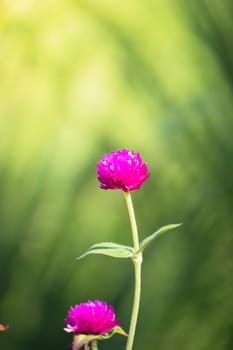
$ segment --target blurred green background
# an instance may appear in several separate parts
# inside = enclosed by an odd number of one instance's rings
[[[230,350],[233,346],[233,242],[232,234],[233,218],[233,44],[233,4],[230,0],[176,1],[130,1],[123,2],[107,0],[72,1],[2,0],[0,5],[0,323],[9,324],[10,330],[0,334],[0,348],[4,350],[37,350],[66,349],[72,338],[63,331],[64,318],[70,306],[91,299],[101,299],[113,304],[124,329],[128,329],[133,293],[132,267],[130,261],[100,256],[91,256],[79,262],[73,259],[95,242],[113,241],[125,244],[131,243],[129,222],[123,196],[120,191],[100,191],[96,179],[96,164],[103,154],[115,149],[128,148],[141,152],[143,158],[150,166],[151,178],[133,197],[141,240],[164,224],[183,222],[182,228],[164,236],[146,250],[144,256],[142,301],[134,349],[181,350]],[[117,335],[110,340],[100,344],[100,349],[124,350],[125,339]]]

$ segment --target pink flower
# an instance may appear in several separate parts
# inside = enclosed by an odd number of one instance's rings
[[[8,330],[9,327],[7,326],[9,325],[1,324],[0,325],[0,332]]]
[[[108,306],[106,302],[97,300],[93,301],[90,301],[76,305],[69,310],[67,317],[65,321],[65,326],[64,330],[69,333],[82,334],[97,335],[101,335],[107,333],[119,325],[120,321],[115,319],[115,315],[113,306]]]
[[[98,180],[100,183],[100,188],[105,190],[110,189],[120,189],[125,192],[127,192],[139,189],[145,181],[149,178],[148,165],[142,161],[140,154],[134,151],[123,149],[124,150],[113,151],[108,154],[104,155],[97,165],[98,175]]]

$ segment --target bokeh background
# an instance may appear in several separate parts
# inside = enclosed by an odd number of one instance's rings
[[[127,148],[139,151],[150,167],[151,178],[133,197],[141,240],[164,224],[183,222],[182,228],[164,236],[146,250],[144,257],[141,307],[134,349],[181,350],[230,350],[233,346],[233,138],[233,19],[233,4],[231,0],[165,1],[58,0],[1,0],[0,5],[0,323],[9,324],[10,330],[0,334],[0,349],[5,350],[37,350],[66,349],[72,338],[63,331],[64,318],[70,306],[91,299],[101,299],[113,304],[123,328],[128,329],[133,295],[132,267],[130,261],[101,256],[90,256],[78,263],[74,259],[93,243],[104,241],[113,241],[125,244],[131,243],[129,222],[123,196],[120,191],[101,191],[96,180],[96,164],[103,154],[116,149]],[[125,339],[118,335],[100,345],[101,349],[124,350]]]

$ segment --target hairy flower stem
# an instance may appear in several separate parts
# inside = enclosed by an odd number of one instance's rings
[[[138,252],[133,259],[135,279],[135,284],[134,299],[132,311],[131,318],[129,333],[128,340],[126,346],[126,350],[132,350],[135,334],[138,316],[140,302],[141,286],[141,274],[142,254]],[[135,251],[138,251],[139,247],[139,240],[137,227],[135,215],[131,196],[129,191],[124,193],[129,214],[132,232],[133,244]]]
[[[92,340],[91,345],[91,350],[98,350],[97,340]]]

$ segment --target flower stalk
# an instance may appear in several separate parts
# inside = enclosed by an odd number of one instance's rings
[[[91,346],[91,350],[98,350],[98,346],[97,341],[96,339],[92,341]]]
[[[130,325],[129,334],[126,346],[126,350],[131,350],[133,346],[138,316],[140,303],[141,287],[141,273],[142,257],[142,253],[137,253],[133,258],[135,281],[134,298],[132,311]],[[124,193],[128,210],[131,226],[132,232],[133,246],[135,251],[137,252],[139,248],[139,240],[137,227],[135,215],[131,195],[129,191]]]

